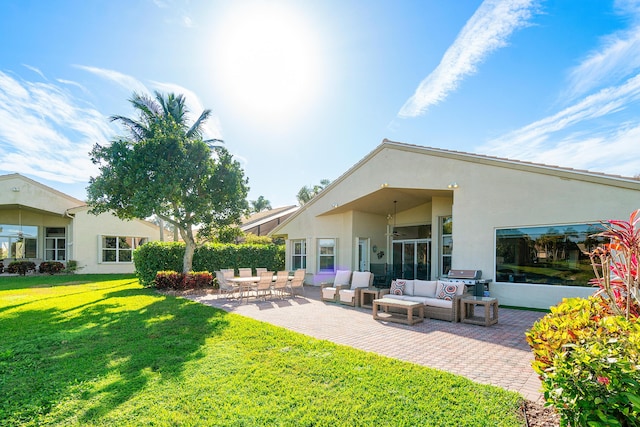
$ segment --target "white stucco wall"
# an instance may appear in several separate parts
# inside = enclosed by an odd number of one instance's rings
[[[595,223],[608,219],[627,219],[630,212],[640,208],[640,182],[594,174],[516,162],[502,161],[489,158],[393,143],[383,144],[336,181],[275,232],[287,235],[289,239],[307,238],[309,243],[307,271],[315,274],[315,237],[339,237],[341,254],[350,253],[350,260],[340,256],[340,264],[355,265],[354,237],[381,235],[369,229],[387,225],[386,216],[376,221],[359,213],[341,212],[338,208],[380,190],[380,185],[385,182],[390,193],[416,189],[427,189],[442,193],[414,209],[398,212],[396,225],[432,224],[432,265],[437,268],[440,238],[439,218],[451,214],[453,218],[453,269],[481,269],[484,277],[494,281],[490,286],[491,293],[504,305],[545,308],[558,303],[563,297],[584,296],[594,291],[590,288],[538,285],[515,283],[495,283],[495,233],[497,228],[583,223]],[[457,188],[452,190],[447,187],[455,181]],[[340,213],[331,216],[332,208]]]
[[[77,260],[80,273],[134,273],[134,263],[103,263],[99,251],[101,236],[114,236],[146,238],[150,241],[159,240],[159,228],[151,223],[139,220],[123,221],[111,214],[105,213],[96,216],[89,213],[87,208],[75,213],[73,233],[69,240],[73,243],[69,259]]]

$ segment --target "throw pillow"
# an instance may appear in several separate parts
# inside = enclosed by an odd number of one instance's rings
[[[436,298],[445,300],[452,301],[456,294],[458,290],[458,286],[448,283],[438,283],[438,291],[436,294]]]
[[[405,288],[406,284],[406,280],[397,280],[392,282],[390,290],[390,294],[397,295],[403,295]]]

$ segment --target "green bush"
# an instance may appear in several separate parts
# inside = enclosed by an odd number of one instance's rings
[[[35,271],[36,267],[35,263],[30,261],[14,261],[10,262],[7,268],[7,272],[13,274],[25,275],[29,271]]]
[[[640,397],[638,393],[640,386],[640,324],[633,319],[627,320],[624,316],[613,315],[607,302],[601,296],[594,296],[587,299],[566,299],[559,305],[551,308],[551,313],[540,320],[526,333],[526,338],[534,353],[533,369],[541,376],[545,399],[558,410],[562,426],[640,426]]]
[[[41,273],[45,273],[52,274],[61,272],[65,268],[63,264],[61,262],[53,261],[46,261],[39,264],[39,272]]]
[[[207,244],[195,250],[192,267],[193,271],[214,271],[226,268],[234,268],[237,272],[238,267],[264,267],[271,271],[283,270],[285,263],[284,246],[265,245]],[[156,277],[156,272],[169,270],[182,271],[183,260],[185,245],[179,242],[150,242],[141,246],[134,251],[134,262],[137,276],[144,286],[152,286]]]

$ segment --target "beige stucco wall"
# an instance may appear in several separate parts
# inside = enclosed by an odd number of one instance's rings
[[[134,263],[99,263],[99,237],[105,235],[113,236],[144,237],[150,241],[159,240],[159,228],[151,223],[139,220],[123,221],[108,213],[97,216],[88,213],[88,208],[79,200],[27,178],[17,174],[0,176],[0,224],[13,224],[27,226],[38,226],[38,257],[34,260],[39,263],[44,257],[45,227],[65,227],[67,238],[67,260],[77,260],[81,273],[134,273]]]
[[[99,249],[101,236],[143,237],[151,241],[159,240],[159,228],[153,224],[145,221],[138,220],[124,221],[109,213],[104,213],[97,216],[89,213],[87,208],[75,213],[73,234],[69,239],[72,244],[69,258],[77,261],[81,273],[134,273],[134,263],[101,263]]]
[[[293,239],[307,239],[307,271],[312,278],[316,271],[316,237],[339,238],[339,266],[347,265],[354,269],[356,262],[355,237],[368,237],[380,248],[379,241],[389,229],[386,216],[350,211],[340,211],[340,207],[380,190],[381,183],[391,192],[409,189],[429,189],[451,196],[436,196],[415,208],[398,212],[396,225],[432,224],[432,263],[434,276],[438,276],[440,231],[439,217],[453,215],[453,269],[482,269],[484,278],[494,279],[490,286],[491,293],[504,305],[546,308],[569,296],[583,296],[592,292],[590,288],[536,285],[513,283],[495,283],[495,232],[497,228],[580,223],[595,223],[608,219],[626,219],[633,210],[640,208],[640,182],[574,171],[536,166],[518,162],[498,161],[484,157],[448,152],[444,154],[411,146],[382,145],[338,179],[275,232]],[[389,243],[385,240],[387,257],[391,254]],[[452,190],[447,187],[454,182],[459,186]]]

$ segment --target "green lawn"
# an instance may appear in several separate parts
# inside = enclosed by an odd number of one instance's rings
[[[522,426],[519,410],[520,396],[492,386],[480,385],[454,375],[307,337],[287,330],[179,298],[165,296],[141,287],[132,276],[76,275],[0,278],[0,426],[68,425],[73,426],[479,426]]]

